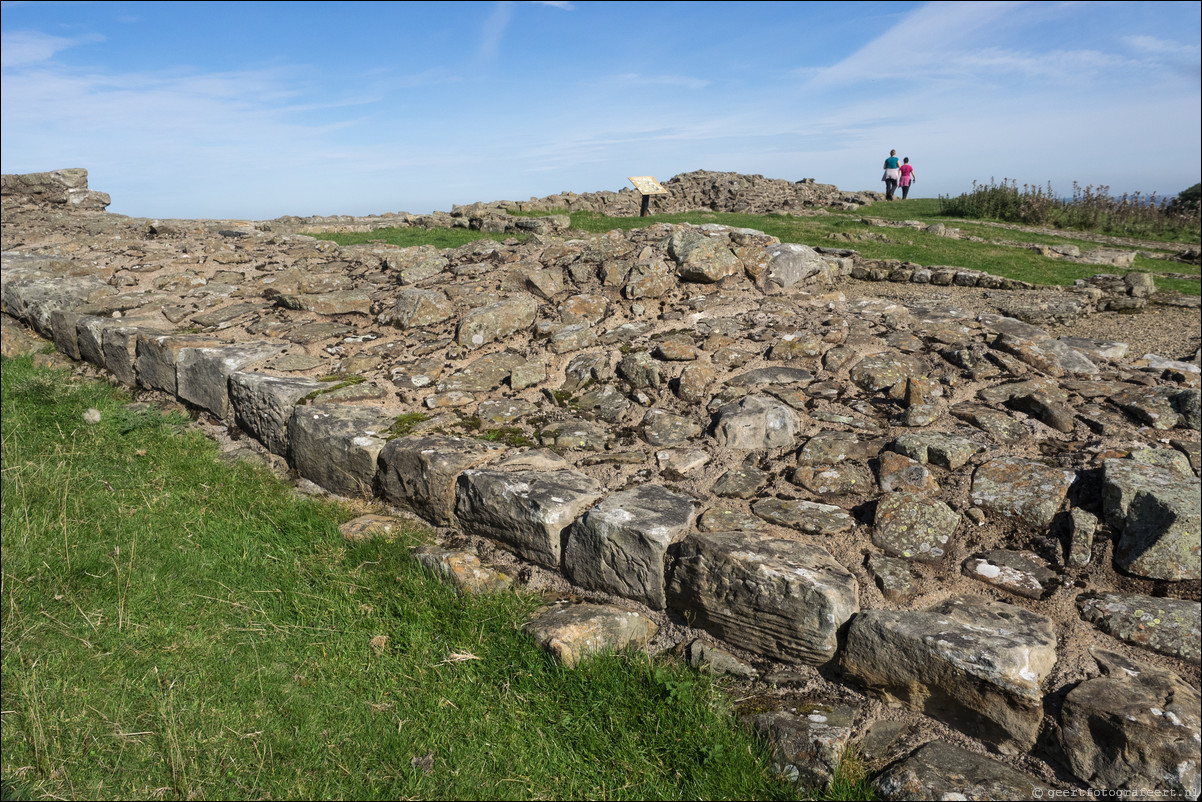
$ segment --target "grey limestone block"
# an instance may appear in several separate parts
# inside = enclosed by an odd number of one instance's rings
[[[501,456],[506,450],[503,446],[479,440],[434,435],[418,437],[399,437],[388,442],[379,455],[380,480],[379,489],[384,498],[390,502],[411,510],[435,526],[452,526],[456,521],[454,513],[457,477],[465,470],[478,467]]]
[[[600,590],[644,603],[653,609],[664,609],[666,602],[664,586],[665,556],[670,545],[684,536],[692,522],[694,509],[691,499],[650,483],[613,494],[594,507],[571,526],[563,554],[565,573],[575,583],[589,589]]]
[[[229,375],[228,390],[235,424],[257,439],[273,454],[286,457],[288,450],[288,425],[294,407],[309,394],[330,386],[325,383],[312,379],[300,377],[282,377],[246,371],[235,371]]]
[[[1056,636],[1051,619],[1014,605],[965,596],[953,598],[925,611],[869,610],[857,615],[848,630],[846,646],[841,655],[841,667],[846,677],[876,694],[931,715],[978,738],[1005,753],[1023,752],[1034,745],[1043,715],[1042,683],[1056,663]]]
[[[560,569],[563,538],[568,527],[603,495],[603,488],[596,480],[572,470],[533,471],[523,470],[510,472],[488,469],[473,469],[462,472],[457,479],[455,515],[465,532],[491,538],[523,558],[555,570]]]
[[[282,352],[285,345],[266,342],[258,342],[212,348],[185,348],[179,351],[176,364],[177,380],[177,393],[181,400],[206,410],[221,419],[226,419],[229,414],[229,378],[232,373],[257,362],[265,360]]]
[[[288,425],[288,448],[289,460],[302,476],[335,494],[346,496],[369,496],[373,492],[377,470],[377,459],[386,442],[387,433],[395,421],[396,411],[341,405],[295,406]]]
[[[836,654],[838,629],[858,611],[858,585],[855,577],[820,546],[743,531],[737,532],[693,533],[676,545],[669,564],[668,605],[684,614],[692,623],[735,645],[776,660],[823,664]]]

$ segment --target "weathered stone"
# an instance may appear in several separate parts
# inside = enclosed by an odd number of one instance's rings
[[[1034,529],[1046,530],[1063,501],[1075,476],[1073,472],[1049,467],[1041,463],[1014,457],[998,457],[982,465],[974,472],[971,493],[972,503],[988,512],[1014,519]]]
[[[711,490],[716,496],[747,499],[754,498],[766,486],[770,475],[750,465],[743,465],[731,469],[724,473],[712,486]]]
[[[631,401],[613,386],[608,384],[603,384],[594,387],[583,393],[573,401],[573,406],[583,412],[591,412],[607,423],[615,424],[621,421],[633,405]],[[690,421],[699,434],[701,426]]]
[[[880,452],[877,462],[877,476],[880,489],[885,492],[904,491],[919,493],[938,493],[939,485],[927,468],[920,463],[901,454],[891,451]]]
[[[719,445],[734,449],[767,450],[792,446],[799,427],[799,419],[797,413],[776,399],[767,396],[755,395],[721,407],[715,414],[713,434]]]
[[[810,700],[803,700],[785,709],[749,715],[744,719],[767,744],[771,754],[774,771],[788,780],[799,784],[806,789],[827,790],[836,777],[844,752],[855,733],[856,709],[845,705],[832,705]]]
[[[836,465],[818,465],[800,464],[793,472],[790,478],[793,483],[801,486],[818,495],[869,494],[875,490],[876,484],[869,469],[863,464],[850,462]]]
[[[773,366],[751,370],[728,379],[726,383],[731,386],[740,387],[750,387],[762,385],[768,385],[806,383],[813,379],[813,375],[810,371],[800,368],[794,368],[779,366]],[[745,360],[748,356],[744,354],[741,359]]]
[[[714,389],[717,377],[716,373],[709,365],[692,364],[685,367],[681,373],[675,389],[677,395],[681,400],[692,403],[702,403]]]
[[[913,578],[906,560],[874,554],[868,558],[867,567],[872,574],[878,587],[887,601],[898,603],[903,602],[910,598],[915,591]]]
[[[253,436],[273,454],[286,457],[288,451],[288,425],[294,407],[310,394],[328,387],[327,383],[305,378],[280,377],[250,372],[235,371],[230,374],[228,382],[229,402],[234,414],[234,421],[237,426]]]
[[[685,652],[689,664],[700,671],[705,671],[715,674],[723,674],[748,679],[755,679],[759,672],[750,665],[727,651],[704,641],[699,638],[690,643]]]
[[[697,526],[700,531],[707,532],[746,531],[768,533],[775,529],[763,519],[745,511],[723,507],[715,507],[706,511],[699,516]]]
[[[836,431],[826,431],[817,434],[808,440],[798,454],[798,463],[809,465],[831,465],[849,461],[866,461],[876,457],[880,452],[883,442],[875,440],[860,440],[858,436],[852,433]]]
[[[673,234],[668,244],[669,255],[677,262],[679,278],[683,281],[705,283],[714,283],[728,276],[737,275],[742,269],[742,262],[730,250],[726,242],[713,238],[694,230],[680,229]]]
[[[115,289],[102,280],[93,276],[55,276],[50,277],[9,280],[4,283],[2,293],[4,311],[11,316],[27,324],[41,335],[49,339],[54,337],[51,315],[55,310],[76,308],[115,293]]]
[[[651,640],[658,631],[657,625],[641,614],[612,605],[596,604],[574,604],[545,607],[535,611],[523,625],[522,630],[532,636],[539,646],[552,654],[560,663],[570,668],[577,666],[582,660],[592,655],[621,650],[629,646],[641,647]]]
[[[557,422],[543,427],[539,434],[541,445],[562,450],[575,450],[598,451],[603,450],[610,438],[608,431],[602,426],[587,420],[575,418]]]
[[[1197,690],[1171,672],[1128,659],[1113,652],[1095,649],[1092,653],[1106,676],[1086,680],[1067,694],[1061,711],[1060,746],[1074,774],[1091,787],[1128,790],[1157,789],[1165,794],[1197,800],[1202,788],[1202,777],[1199,773],[1198,746],[1202,739],[1199,715],[1202,699]]]
[[[891,450],[924,464],[931,463],[950,470],[956,470],[965,464],[975,454],[983,448],[977,444],[956,435],[939,432],[906,433],[895,439],[890,446]]]
[[[699,359],[703,352],[691,343],[673,339],[663,341],[657,345],[653,352],[653,356],[658,359],[670,362],[690,362]]]
[[[653,446],[678,446],[700,435],[702,431],[701,427],[694,419],[670,413],[657,408],[648,411],[642,420],[642,430],[644,439]]]
[[[1044,598],[1055,589],[1056,574],[1045,566],[1036,562],[1028,556],[1017,552],[998,549],[970,558],[962,565],[964,575],[1027,598],[1036,599]]]
[[[780,339],[772,346],[767,355],[767,359],[785,361],[816,357],[821,355],[829,346],[821,337],[812,332],[797,332],[782,335]]]
[[[768,281],[781,287],[787,289],[816,277],[829,283],[830,277],[829,268],[824,258],[810,247],[799,243],[780,243],[767,247],[767,253],[770,258],[767,269],[766,277]]]
[[[377,458],[386,441],[387,432],[395,420],[396,411],[336,405],[294,407],[288,426],[288,459],[301,475],[332,493],[345,496],[372,495],[377,470]]]
[[[459,594],[466,595],[501,592],[508,589],[512,583],[512,579],[504,573],[483,565],[478,556],[470,552],[449,550],[438,546],[428,545],[414,547],[410,552],[414,559],[454,588]]]
[[[436,389],[440,392],[486,392],[500,387],[509,376],[513,368],[525,362],[523,357],[510,351],[484,356],[474,360],[463,368],[439,382]]]
[[[391,325],[404,329],[425,327],[440,323],[450,318],[454,313],[454,307],[444,293],[436,290],[406,289],[398,293],[395,305],[391,311],[381,315],[379,319],[380,324]]]
[[[889,768],[874,781],[873,786],[882,799],[903,802],[918,802],[922,800],[965,800],[984,802],[994,800],[1040,800],[1051,797],[1052,789],[1033,778],[988,757],[970,752],[942,741],[933,741],[914,751],[908,758]]]
[[[177,375],[176,364],[179,352],[186,348],[211,347],[222,345],[220,341],[208,336],[198,335],[159,335],[153,332],[139,331],[137,337],[135,366],[138,384],[143,387],[162,391],[173,395],[177,394]],[[115,334],[113,329],[106,331],[106,335]]]
[[[496,399],[483,402],[477,407],[476,414],[483,422],[499,425],[507,425],[536,412],[539,408],[532,403],[521,399]]]
[[[897,353],[884,353],[864,357],[851,370],[850,378],[855,384],[867,392],[876,392],[893,386],[909,378],[919,376],[924,372],[920,362],[910,355]]]
[[[1108,459],[1103,462],[1103,508],[1107,522],[1121,535],[1115,553],[1116,564],[1122,569],[1140,576],[1173,581],[1199,578],[1202,574],[1202,503],[1199,499],[1199,481],[1193,477],[1186,478],[1176,471],[1135,460]]]
[[[491,538],[528,560],[552,569],[560,568],[562,539],[566,529],[602,495],[603,487],[594,479],[570,470],[505,472],[495,470],[480,469],[463,471],[457,479],[455,513],[464,532]]]
[[[526,286],[532,293],[548,301],[565,289],[563,270],[555,268],[531,270],[525,277]]]
[[[393,540],[396,535],[409,528],[403,520],[395,517],[372,514],[366,514],[357,517],[339,526],[339,532],[348,542],[357,543],[369,541],[374,539]]]
[[[1182,417],[1173,404],[1173,397],[1180,392],[1176,387],[1134,387],[1117,393],[1110,397],[1110,401],[1136,420],[1159,430],[1170,430],[1182,423]]]
[[[1011,407],[1027,414],[1039,420],[1048,426],[1060,432],[1070,433],[1074,430],[1075,422],[1074,410],[1068,405],[1058,400],[1037,392],[1032,394],[1020,396],[1012,399],[1010,403]]]
[[[102,362],[119,382],[131,388],[137,384],[137,344],[140,339],[158,334],[159,333],[135,326],[112,325],[99,329],[101,336]],[[174,373],[173,368],[170,373],[163,371],[164,381]]]
[[[399,437],[388,442],[379,453],[379,491],[387,501],[411,510],[438,527],[455,525],[456,478],[465,470],[478,467],[499,458],[506,451],[503,446],[479,440],[433,435],[420,437]]]
[[[851,622],[841,665],[846,675],[872,692],[914,708],[963,730],[1006,753],[1025,751],[1034,745],[1042,717],[1042,682],[1056,662],[1056,637],[1051,620],[1017,606],[969,597],[954,597],[926,611],[864,610]]]
[[[1031,433],[1025,425],[1003,412],[971,404],[958,404],[949,409],[953,415],[968,422],[991,435],[998,442],[1006,444],[1018,443],[1030,438]]]
[[[690,499],[655,485],[643,485],[611,495],[589,511],[569,529],[563,555],[565,573],[574,583],[592,590],[599,590],[644,603],[653,609],[664,609],[666,604],[664,588],[664,570],[665,556],[670,545],[684,536],[692,522],[694,509]]]
[[[703,467],[710,461],[710,456],[703,450],[692,448],[677,448],[673,449],[663,449],[655,452],[656,461],[661,470],[666,472],[670,471],[679,474],[686,475]]]
[[[616,370],[618,376],[625,380],[635,389],[657,389],[664,384],[659,362],[653,359],[647,352],[639,351],[625,356],[619,363]]]
[[[538,302],[529,294],[522,294],[480,308],[468,313],[460,322],[456,331],[456,341],[460,346],[470,349],[478,348],[532,326],[538,311]]]
[[[949,543],[959,524],[960,516],[942,502],[917,493],[893,492],[885,495],[877,502],[872,539],[874,544],[894,556],[926,562],[939,562],[946,556]]]
[[[263,361],[280,353],[285,346],[268,342],[260,342],[209,348],[184,348],[179,351],[176,358],[177,394],[182,400],[208,411],[220,419],[226,419],[229,412],[230,401],[228,387],[231,374],[257,362]]]
[[[607,314],[610,302],[602,295],[579,294],[568,297],[558,307],[558,311],[562,320],[566,323],[571,324],[582,323],[592,325],[599,323]]]
[[[1075,567],[1082,567],[1088,564],[1092,557],[1093,541],[1098,522],[1095,515],[1075,506],[1070,511],[1070,530],[1069,535],[1070,541],[1067,558],[1068,565]]]
[[[1202,658],[1202,606],[1197,602],[1176,599],[1158,598],[1135,594],[1103,593],[1099,594],[1083,594],[1077,598],[1077,606],[1082,618],[1092,623],[1100,629],[1118,639],[1164,654],[1198,663]]]
[[[693,616],[694,623],[728,642],[770,658],[818,664],[827,662],[835,655],[837,630],[858,610],[856,578],[820,547],[746,532],[692,533],[676,546],[671,562],[667,599],[670,606]]]
[[[793,500],[789,501],[769,498],[759,500],[752,505],[753,512],[765,521],[797,530],[807,534],[824,535],[833,534],[854,528],[855,520],[840,507],[803,500]]]

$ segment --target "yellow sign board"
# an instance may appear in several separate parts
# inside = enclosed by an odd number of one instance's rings
[[[652,176],[637,176],[627,178],[642,195],[665,195],[670,193],[661,185]]]

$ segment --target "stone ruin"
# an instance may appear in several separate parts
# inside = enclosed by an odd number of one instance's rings
[[[852,251],[820,252],[748,229],[666,224],[590,237],[549,224],[524,241],[479,241],[454,249],[339,246],[298,234],[298,218],[266,222],[137,220],[103,212],[108,196],[87,190],[84,170],[4,177],[2,293],[5,353],[20,351],[25,324],[76,363],[144,394],[184,403],[203,421],[247,435],[224,446],[340,496],[374,496],[431,524],[438,539],[414,556],[467,593],[523,586],[572,592],[531,619],[529,633],[569,666],[602,645],[676,649],[697,665],[743,678],[745,719],[770,743],[779,770],[814,787],[828,784],[844,747],[859,746],[883,798],[1032,798],[1056,789],[1153,789],[1198,799],[1200,727],[1199,355],[1193,353],[1129,356],[1123,343],[1053,336],[1042,326],[1125,299],[1158,300],[1139,276],[1103,278],[1066,291],[1039,289],[969,270],[865,261]],[[684,205],[738,197],[737,186],[770,187],[747,210],[852,201],[832,187],[693,173],[666,183],[689,188]],[[556,197],[560,207],[638,213],[632,192]],[[856,272],[863,277],[928,285],[919,302],[859,293]],[[970,313],[939,291],[951,287],[988,287],[988,308]],[[345,527],[350,538],[385,532],[395,519],[371,515]],[[447,223],[496,218],[482,206],[456,208]]]

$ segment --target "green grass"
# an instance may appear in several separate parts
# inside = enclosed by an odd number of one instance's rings
[[[515,234],[490,233],[461,228],[383,228],[368,232],[338,233],[321,233],[305,232],[308,236],[331,241],[343,246],[376,243],[404,247],[411,247],[421,245],[432,245],[439,248],[457,248],[468,243],[483,240],[503,241],[512,239],[524,241],[529,235]]]
[[[941,222],[987,239],[1050,244],[1079,244],[1083,250],[1093,246],[1063,234],[1036,234],[964,223],[958,220],[933,216],[939,201],[916,199],[903,202],[873,204],[860,212],[804,217],[703,212],[618,218],[585,212],[572,213],[573,228],[599,233],[616,229],[630,230],[660,222],[701,224],[710,223],[757,229],[787,242],[803,243],[815,247],[850,248],[871,259],[896,259],[925,265],[947,265],[984,271],[992,274],[1039,284],[1071,285],[1075,279],[1118,270],[1096,265],[1075,263],[1048,257],[1027,249],[993,241],[981,243],[938,236],[920,229],[868,226],[861,221],[866,216],[897,219],[916,219],[926,223]],[[1134,269],[1199,275],[1199,266],[1139,258]],[[1157,277],[1157,287],[1196,295],[1200,293],[1199,281]]]
[[[796,798],[798,790],[770,777],[764,749],[729,716],[730,704],[715,681],[670,662],[628,653],[598,657],[571,671],[559,667],[518,630],[538,599],[516,593],[463,598],[429,577],[407,554],[420,532],[403,533],[399,542],[346,543],[336,530],[351,510],[301,497],[263,471],[220,463],[213,444],[185,426],[183,418],[127,409],[111,387],[37,369],[25,358],[3,361],[0,433],[3,443],[0,777],[6,798],[631,798]],[[86,425],[81,415],[91,406],[102,411],[100,424]]]

